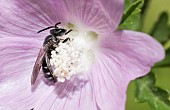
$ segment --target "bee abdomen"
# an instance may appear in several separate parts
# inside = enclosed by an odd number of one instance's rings
[[[51,73],[50,72],[49,68],[48,68],[45,60],[43,60],[42,67],[43,73],[45,78],[49,80],[50,81],[56,80],[55,79]]]

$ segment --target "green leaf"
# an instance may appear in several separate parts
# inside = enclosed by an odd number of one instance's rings
[[[150,33],[150,35],[151,35],[161,43],[163,44],[167,42],[165,41],[169,41],[167,40],[170,39],[170,26],[168,24],[168,14],[165,12],[163,12],[160,16],[158,20],[153,27],[153,28]]]
[[[154,74],[152,73],[151,73],[146,76],[139,78],[136,80],[135,79],[137,90],[136,88],[136,93],[137,101],[142,103],[143,102],[148,102],[153,110],[170,110],[170,97],[168,92],[160,88],[155,86],[156,79]]]
[[[122,19],[121,24],[124,22],[125,22],[125,20],[133,14],[135,13],[135,14],[140,12],[140,9],[137,7],[143,2],[141,0],[139,1],[137,1],[130,6],[127,10],[126,12],[125,10],[125,12]]]
[[[125,11],[123,15],[122,20],[120,24],[119,29],[124,29],[137,30],[139,28],[140,24],[140,17],[141,17],[140,15],[141,9],[144,3],[144,0],[126,0],[125,3]]]
[[[170,67],[170,49],[166,50],[166,55],[164,60],[156,64],[154,67]]]
[[[166,42],[164,45],[164,49],[166,50],[170,49],[170,39],[167,41]]]

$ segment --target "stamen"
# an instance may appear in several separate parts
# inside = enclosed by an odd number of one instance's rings
[[[74,32],[73,31],[68,34],[70,35],[65,35],[66,39],[68,37],[71,39],[66,42],[63,43],[62,40],[55,49],[56,50],[51,51],[51,55],[50,64],[52,65],[54,72],[53,70],[53,75],[56,79],[57,77],[58,82],[65,82],[65,80],[69,80],[73,75],[80,73],[83,71],[87,71],[93,62],[94,56],[93,50],[92,49],[91,44],[87,36],[88,35],[90,35],[86,33]]]

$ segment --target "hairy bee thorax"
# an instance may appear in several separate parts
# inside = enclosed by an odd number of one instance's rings
[[[51,56],[50,63],[53,69],[53,77],[57,79],[58,82],[65,82],[65,80],[69,80],[72,76],[89,70],[92,64],[93,64],[95,53],[94,51],[96,46],[95,45],[97,41],[97,34],[95,34],[92,32],[86,31],[88,32],[76,31],[73,30],[73,31],[63,37],[67,38],[71,38],[66,42],[60,42],[56,48],[54,49],[56,50],[51,51]]]

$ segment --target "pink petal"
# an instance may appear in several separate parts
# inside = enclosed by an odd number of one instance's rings
[[[125,109],[126,97],[126,92],[128,85],[130,81],[136,78],[144,75],[149,72],[151,67],[155,63],[163,59],[164,57],[164,50],[162,46],[155,40],[148,35],[142,33],[130,31],[120,31],[107,38],[103,39],[102,38],[101,49],[101,53],[98,54],[95,65],[92,70],[90,81],[92,81],[94,86],[93,87],[96,100],[96,104],[97,104],[99,109],[104,110],[123,110]]]
[[[86,26],[91,29],[91,28],[97,31],[104,31],[102,32],[114,31],[117,27],[120,21],[121,17],[123,13],[123,0],[104,0],[106,1],[98,0],[79,0],[81,1],[74,0],[68,1],[70,0],[65,0],[65,3],[68,11],[70,15],[69,16],[68,18],[72,24],[73,21],[73,25],[75,22],[77,26],[85,25]]]
[[[48,33],[44,34],[37,34],[36,32],[48,26],[54,25],[54,24],[58,22],[62,22],[62,24],[71,23],[77,26],[84,25],[88,27],[89,29],[93,29],[95,31],[101,31],[103,32],[114,31],[117,27],[120,21],[121,17],[123,13],[122,11],[123,9],[123,0],[105,0],[104,2],[100,0],[83,0],[79,1],[75,0],[70,1],[68,0],[50,0],[46,1],[42,0],[16,0],[6,0],[0,3],[0,15],[1,13],[0,19],[1,23],[0,28],[0,36],[4,37],[5,36],[14,37],[18,36],[25,37],[29,37],[44,36]]]
[[[70,81],[63,83],[57,83],[57,84],[50,87],[45,91],[43,96],[38,100],[36,106],[35,105],[35,110],[124,110],[125,108],[126,95],[127,83],[128,85],[127,80],[122,73],[123,71],[122,70],[113,59],[104,54],[100,54],[96,59],[94,64],[89,72],[83,73],[79,76],[75,76],[75,78]]]
[[[101,4],[106,12],[110,17],[113,21],[114,22],[114,26],[113,29],[116,29],[118,26],[121,20],[122,14],[123,16],[124,1],[125,0],[97,0],[101,2]]]
[[[0,72],[0,101],[0,109],[17,110],[29,110],[34,107],[35,103],[42,94],[41,91],[45,91],[48,87],[42,80],[38,80],[36,84],[34,85],[38,87],[37,88],[35,92],[35,87],[31,87],[31,78],[32,68],[34,64],[39,48],[38,48],[41,42],[38,41],[34,39],[22,38],[14,38],[16,37],[10,38],[0,38],[0,60],[1,58],[0,67],[1,67]]]
[[[33,39],[23,38],[12,38],[8,37],[10,38],[0,38],[0,60],[1,58],[0,67],[1,67],[0,72],[0,80],[6,79],[10,79],[11,81],[11,78],[17,79],[17,78],[22,76],[19,75],[27,75],[31,73],[24,74],[24,72],[28,69],[32,69],[33,66],[39,50],[39,46],[41,45],[41,42],[37,40]]]
[[[47,90],[46,90],[44,94],[37,102],[36,107],[35,105],[35,110],[88,110],[97,110],[96,102],[94,96],[92,86],[87,75],[88,74],[77,77],[79,76],[76,76],[72,81],[68,81],[64,83],[58,83],[52,87],[52,86]]]
[[[14,37],[19,37],[17,36],[26,37],[34,37],[41,36],[41,38],[43,34],[37,34],[38,31],[48,26],[54,25],[57,22],[62,22],[66,21],[65,18],[66,16],[64,5],[62,0],[58,0],[54,2],[55,1],[50,0],[46,1],[42,0],[16,0],[6,0],[0,3],[0,23],[1,21],[0,28],[0,36],[5,37],[3,36]]]
[[[6,81],[0,84],[0,101],[1,99],[0,105],[0,109],[5,110],[29,110],[35,107],[35,104],[39,98],[43,95],[43,91],[46,91],[49,87],[49,86],[45,84],[42,80],[37,80],[36,84],[33,86],[37,86],[35,87],[31,87],[30,80],[30,75],[25,76],[19,77],[21,78],[16,78],[16,80],[12,80],[12,78],[10,81]],[[27,69],[29,70],[25,70],[25,72],[30,73],[31,73],[32,69]]]
[[[148,35],[143,33],[131,31],[129,31],[123,30],[125,31],[120,31],[115,33],[109,37],[105,39],[104,38],[102,44],[101,42],[101,47],[103,48],[101,51],[116,61],[119,66],[124,70],[124,76],[126,75],[129,79],[130,80],[131,80],[144,75],[150,71],[151,66],[155,65],[153,64],[163,59],[164,57],[164,50],[160,43],[159,43],[154,39]]]
[[[95,96],[96,104],[98,106],[99,110],[125,110],[126,94],[126,90],[128,86],[127,80],[123,73],[122,68],[121,69],[115,60],[110,57],[104,54],[100,54],[96,59],[96,63],[92,70],[91,77],[90,81],[92,82]]]

